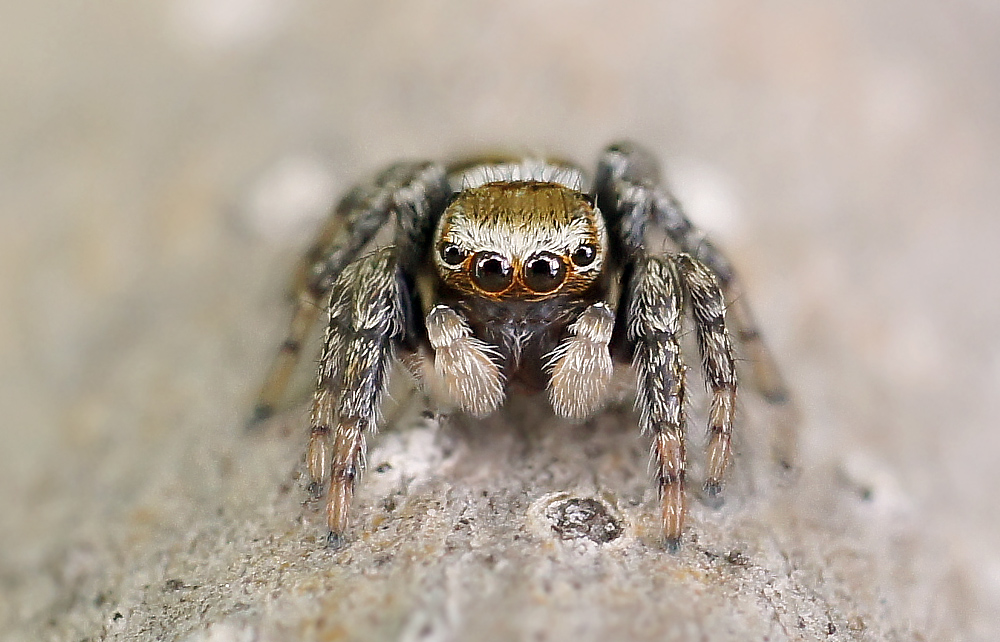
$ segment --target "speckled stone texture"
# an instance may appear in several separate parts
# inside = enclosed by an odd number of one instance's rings
[[[318,2],[311,0],[155,0],[139,3],[63,3],[45,0],[0,9],[0,612],[0,640],[289,640],[995,640],[1000,638],[999,502],[1000,341],[1000,254],[1000,9],[991,2],[659,2]],[[802,414],[797,474],[780,474],[771,461],[781,421],[748,391],[741,397],[735,464],[723,507],[715,509],[693,492],[690,526],[680,551],[666,552],[657,537],[644,439],[627,404],[576,426],[553,418],[543,405],[520,399],[488,421],[429,416],[399,376],[385,427],[374,439],[346,547],[326,550],[320,507],[308,501],[301,477],[311,373],[305,363],[282,411],[253,435],[242,430],[254,394],[287,320],[285,288],[297,254],[336,193],[397,157],[443,158],[496,147],[551,151],[591,165],[602,145],[621,136],[641,141],[664,160],[666,174],[695,219],[726,249],[748,284],[750,300],[796,394]],[[691,401],[693,476],[701,474],[705,397]]]

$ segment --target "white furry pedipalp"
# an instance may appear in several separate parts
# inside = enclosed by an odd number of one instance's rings
[[[504,397],[503,377],[495,360],[496,349],[482,341],[471,336],[471,329],[460,315],[446,306],[440,305],[432,309],[426,320],[428,337],[434,350],[434,372],[435,380],[433,387],[443,391],[446,397],[472,416],[481,417],[488,415],[499,407]]]
[[[548,388],[550,402],[556,414],[572,419],[581,420],[593,414],[603,406],[613,371],[613,365],[608,346],[614,325],[614,314],[604,303],[597,303],[588,308],[570,328],[573,335],[567,338],[549,355],[548,362],[551,376]]]

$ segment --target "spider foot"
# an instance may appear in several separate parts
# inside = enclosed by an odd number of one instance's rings
[[[761,394],[767,403],[774,405],[786,405],[790,400],[790,395],[788,390],[783,387],[777,387],[773,388],[761,389]]]
[[[320,482],[316,481],[311,481],[307,486],[307,492],[312,500],[316,500],[320,498],[323,494],[324,489],[324,485]]]
[[[704,503],[714,509],[719,509],[724,505],[725,499],[723,492],[724,486],[722,482],[714,479],[706,480],[703,488],[704,494]]]
[[[260,428],[261,424],[274,415],[274,407],[270,404],[259,404],[255,406],[250,418],[246,422],[244,426],[245,430],[249,432],[255,431]]]
[[[343,534],[329,531],[326,540],[326,548],[330,550],[340,550],[346,543],[346,539]]]

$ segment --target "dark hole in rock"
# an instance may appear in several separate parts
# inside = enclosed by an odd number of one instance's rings
[[[559,537],[566,540],[571,539],[585,538],[600,544],[607,543],[619,537],[622,532],[622,526],[603,503],[591,498],[573,498],[553,502],[545,511],[546,518],[550,520],[553,529]]]

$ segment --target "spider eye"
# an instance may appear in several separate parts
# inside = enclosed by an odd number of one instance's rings
[[[561,257],[549,252],[540,252],[529,257],[524,266],[524,281],[528,288],[537,293],[551,292],[559,287],[565,278],[566,274],[566,267]]]
[[[477,286],[486,292],[500,292],[507,289],[513,281],[513,271],[509,260],[502,255],[492,252],[479,252],[474,257],[473,278]]]
[[[573,253],[571,258],[574,264],[580,267],[584,267],[592,264],[596,257],[597,253],[596,248],[590,244],[585,244],[578,247]]]
[[[440,254],[442,259],[447,265],[454,266],[460,265],[467,258],[468,254],[465,250],[454,244],[448,243],[441,248]]]

